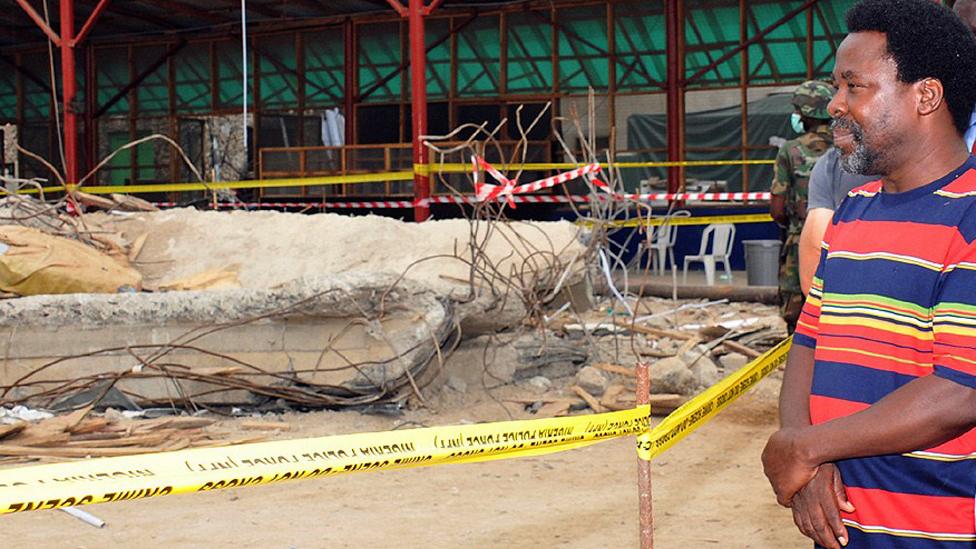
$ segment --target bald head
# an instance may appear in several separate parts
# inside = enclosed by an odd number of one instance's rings
[[[953,6],[953,10],[960,19],[969,26],[970,29],[976,32],[976,0],[957,0]]]

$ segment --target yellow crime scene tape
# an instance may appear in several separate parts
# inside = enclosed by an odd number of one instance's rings
[[[785,361],[790,342],[789,338],[674,411],[657,426],[650,429],[650,408],[646,405],[622,411],[592,415],[440,427],[288,440],[40,465],[0,470],[0,514],[42,510],[267,484],[289,480],[319,478],[349,473],[538,456],[572,449],[623,436],[637,435],[638,456],[648,461],[688,435]]]
[[[753,361],[709,388],[671,413],[652,429],[637,436],[637,447],[639,458],[646,460],[650,460],[659,455],[706,422],[773,371],[785,363],[792,340],[792,335]]]
[[[617,162],[612,164],[614,168],[628,169],[639,168],[674,167],[696,167],[742,165],[773,165],[776,160],[702,160],[700,161],[672,161],[640,162]],[[507,172],[542,170],[560,170],[575,169],[580,167],[584,164],[568,163],[514,163],[512,164],[500,164],[496,166],[499,170]],[[466,173],[472,171],[472,164],[457,163],[429,164],[414,164],[414,173],[422,175],[430,175],[436,173]],[[610,164],[606,163],[600,163],[600,168],[607,168]]]
[[[701,225],[725,223],[757,223],[772,222],[773,218],[767,213],[758,213],[754,214],[724,215],[715,216],[681,217],[638,219],[634,219],[614,224],[617,226],[629,227],[644,226],[658,226],[666,224],[673,226]]]
[[[84,186],[79,189],[90,194],[123,194],[206,191],[240,189],[325,186],[355,184],[380,183],[390,181],[411,181],[415,174],[428,176],[437,173],[469,173],[472,169],[471,164],[451,163],[449,164],[415,164],[412,171],[400,171],[329,176],[212,182],[186,182],[153,184]],[[705,166],[774,164],[773,160],[716,160],[712,161],[640,162],[622,162],[613,164],[617,168],[639,168],[680,166],[684,167]],[[526,163],[498,166],[504,171],[575,169],[581,165],[570,163]],[[46,193],[63,192],[67,186],[58,185],[44,187],[40,190]],[[18,190],[16,194],[36,194],[40,192],[36,187]],[[75,186],[68,184],[67,189],[73,190]],[[609,164],[603,163],[601,167],[606,168]],[[8,192],[0,188],[0,193]]]
[[[617,227],[660,226],[666,224],[673,226],[680,226],[703,225],[723,223],[758,223],[773,222],[772,217],[766,213],[757,213],[755,214],[741,214],[710,216],[676,217],[664,218],[666,217],[638,218],[620,221],[610,221],[609,225]],[[587,226],[595,225],[593,221],[578,221],[577,223]]]

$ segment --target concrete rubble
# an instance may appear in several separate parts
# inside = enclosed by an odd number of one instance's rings
[[[241,287],[219,290],[113,294],[76,294],[0,300],[0,346],[6,358],[0,377],[0,402],[48,405],[72,391],[82,391],[104,376],[118,376],[116,387],[140,405],[179,404],[254,405],[271,402],[305,405],[347,405],[401,401],[420,392],[461,339],[519,326],[527,310],[504,280],[472,278],[472,264],[489,273],[519,273],[540,286],[532,289],[546,295],[557,284],[574,284],[583,279],[582,246],[576,239],[578,229],[570,223],[513,223],[472,232],[472,225],[461,219],[411,225],[386,218],[246,212],[221,213],[173,210],[151,213],[86,215],[87,225],[117,236],[133,265],[144,275],[147,289],[160,289],[207,272],[232,273]],[[514,346],[535,374],[551,367],[571,368],[586,357],[571,349],[556,359],[531,338]],[[452,388],[464,393],[466,381],[456,376]],[[502,377],[514,379],[514,370]]]
[[[133,406],[213,405],[251,408],[398,405],[412,398],[423,402],[425,387],[439,384],[456,394],[516,384],[539,396],[531,410],[556,415],[586,408],[623,409],[633,405],[633,367],[639,359],[651,364],[652,392],[678,402],[710,386],[780,340],[786,333],[774,307],[755,303],[645,298],[623,307],[613,299],[595,300],[592,289],[600,273],[589,272],[581,229],[570,223],[491,223],[450,220],[411,224],[374,216],[301,215],[270,212],[201,212],[185,209],[143,213],[85,215],[85,227],[110,238],[111,247],[143,275],[148,293],[48,296],[0,300],[0,350],[6,357],[0,375],[0,404],[43,406],[96,393]],[[216,277],[225,282],[222,289],[167,291]],[[630,307],[637,318],[621,316]]]

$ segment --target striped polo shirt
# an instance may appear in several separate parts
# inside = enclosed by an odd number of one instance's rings
[[[811,421],[817,424],[860,411],[917,377],[933,374],[976,389],[976,159],[970,157],[961,167],[928,185],[903,193],[885,193],[879,180],[852,190],[837,211],[824,239],[820,263],[793,342],[816,349],[810,401]],[[976,547],[976,429],[941,445],[904,454],[844,460],[838,463],[849,498],[857,510],[843,516],[850,535],[849,548],[943,548]]]

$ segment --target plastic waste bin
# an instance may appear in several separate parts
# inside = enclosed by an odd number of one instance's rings
[[[747,240],[743,242],[745,254],[747,277],[748,286],[778,286],[779,270],[779,261],[781,245],[780,240]]]

